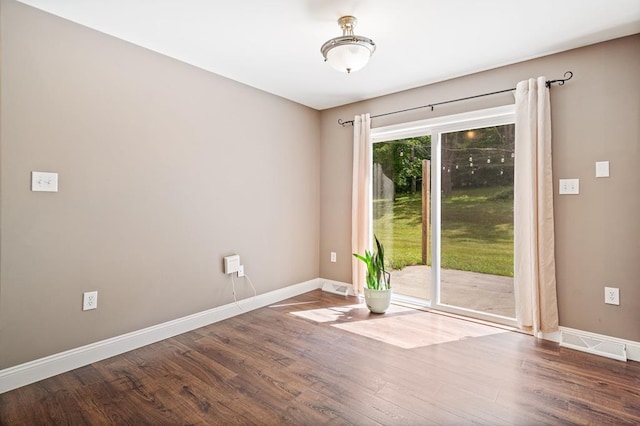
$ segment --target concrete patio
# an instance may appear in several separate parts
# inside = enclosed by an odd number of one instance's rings
[[[441,274],[441,303],[492,314],[515,318],[515,308],[513,278],[473,272],[442,269]],[[430,300],[430,289],[431,267],[422,265],[404,267],[402,270],[391,271],[391,282],[394,293],[423,299]]]

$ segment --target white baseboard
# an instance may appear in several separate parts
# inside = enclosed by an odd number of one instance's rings
[[[322,290],[328,292],[345,296],[356,296],[352,284],[336,281],[325,279],[321,279],[322,283]]]
[[[241,311],[235,303],[228,304],[153,326],[56,354],[5,369],[0,371],[0,394],[92,363],[199,328],[216,322],[320,288],[325,280],[317,279],[308,281],[272,291],[258,296],[238,301]]]
[[[333,293],[344,295],[354,295],[352,284],[318,278],[259,295],[254,298],[244,299],[238,302],[242,310],[232,303],[115,337],[5,369],[0,371],[0,394],[50,377],[178,335],[204,326],[320,288]],[[541,337],[560,342],[560,346],[618,359],[622,359],[622,353],[626,359],[640,362],[640,342],[636,342],[564,327],[560,327],[560,335],[546,335]]]
[[[636,342],[595,333],[588,332],[567,327],[560,327],[560,346],[623,361],[631,360],[640,362],[640,342]]]

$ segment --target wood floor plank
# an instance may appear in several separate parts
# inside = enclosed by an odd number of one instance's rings
[[[398,308],[384,315],[372,315],[354,298],[313,291],[268,307],[262,308],[0,395],[0,425],[71,424],[75,425],[168,424],[272,425],[277,424],[432,425],[439,424],[520,425],[595,424],[640,425],[640,363],[624,363],[558,347],[554,342],[538,340],[526,334],[489,329],[457,318]],[[415,345],[409,340],[416,335]]]

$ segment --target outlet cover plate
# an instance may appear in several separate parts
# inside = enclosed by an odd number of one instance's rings
[[[607,304],[616,305],[620,305],[619,290],[619,288],[605,287],[605,303]]]
[[[93,291],[89,292],[84,292],[83,295],[83,311],[92,310],[97,309],[98,293],[97,291]]]

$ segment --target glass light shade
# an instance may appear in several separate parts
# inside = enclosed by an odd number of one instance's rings
[[[326,58],[329,65],[338,71],[348,73],[357,71],[363,68],[367,63],[371,55],[371,50],[363,45],[357,44],[343,44],[334,47],[326,53]]]

